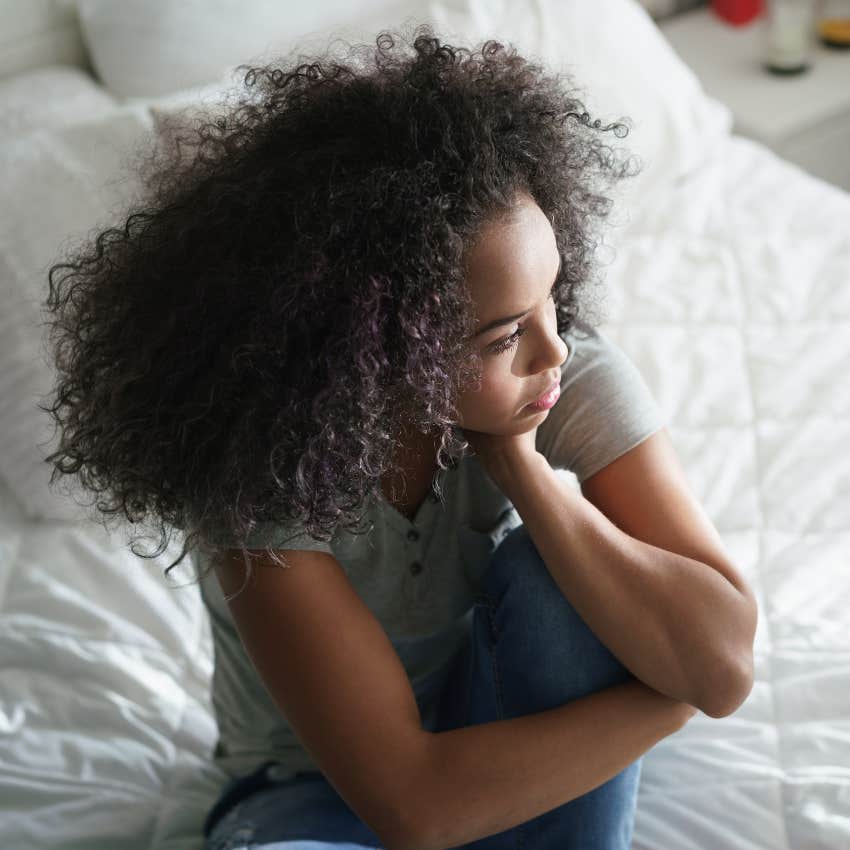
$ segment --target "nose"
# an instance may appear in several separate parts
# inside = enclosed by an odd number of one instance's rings
[[[567,345],[558,334],[546,334],[542,350],[538,354],[532,370],[536,374],[546,372],[554,372],[553,378],[557,379],[560,375],[560,368],[566,360],[569,352]]]
[[[560,367],[567,359],[569,353],[569,349],[563,338],[556,332],[545,335],[544,351],[540,356],[541,361],[545,364],[544,368]]]

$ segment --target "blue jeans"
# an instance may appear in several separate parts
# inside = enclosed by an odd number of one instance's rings
[[[507,534],[493,553],[473,608],[469,638],[452,660],[448,671],[434,680],[439,691],[416,696],[421,708],[427,700],[437,699],[436,719],[428,731],[437,732],[536,713],[635,678],[594,635],[563,595],[545,565],[524,525],[520,525]],[[320,772],[303,773],[284,781],[271,781],[265,773],[270,761],[249,776],[236,779],[225,789],[223,806],[212,810],[205,826],[206,850],[357,850],[382,846],[376,834],[352,811]],[[628,850],[631,843],[642,757],[608,781],[577,798],[505,831],[462,845],[467,850]],[[234,804],[229,802],[241,794],[248,794]]]

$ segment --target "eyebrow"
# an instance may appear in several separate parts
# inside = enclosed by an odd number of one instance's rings
[[[498,327],[510,324],[526,316],[534,308],[529,308],[523,312],[510,316],[494,320],[483,326],[472,335],[472,340]],[[561,258],[559,253],[559,259],[558,268],[555,276],[552,282],[553,287],[561,271],[562,263]]]

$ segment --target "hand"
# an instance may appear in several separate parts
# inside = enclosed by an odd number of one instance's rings
[[[536,445],[537,425],[524,433],[512,435],[499,435],[465,429],[460,429],[469,444],[471,450],[494,481],[499,484],[509,468],[520,462],[527,461],[537,454]]]

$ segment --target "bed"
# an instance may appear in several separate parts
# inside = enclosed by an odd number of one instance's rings
[[[746,702],[728,718],[697,717],[645,755],[633,844],[634,850],[846,850],[850,845],[850,261],[850,196],[731,131],[731,115],[705,92],[635,0],[490,2],[460,0],[365,7],[353,22],[340,1],[282,15],[274,2],[177,4],[162,0],[45,0],[4,3],[0,7],[0,185],[6,203],[0,231],[0,837],[8,850],[63,848],[151,850],[202,850],[201,823],[224,780],[211,759],[217,730],[208,694],[213,662],[209,627],[190,563],[163,576],[179,545],[148,561],[129,551],[127,529],[96,524],[74,487],[51,486],[44,457],[54,446],[51,426],[37,406],[53,386],[39,326],[47,269],[71,243],[116,220],[135,192],[127,170],[139,148],[173,111],[218,99],[233,80],[232,67],[267,48],[282,53],[326,39],[330,27],[365,36],[414,14],[431,19],[447,37],[493,35],[578,76],[594,118],[631,118],[631,135],[615,142],[639,154],[644,170],[620,189],[599,252],[607,298],[602,330],[630,354],[667,414],[671,435],[694,490],[759,599],[754,686]]]

